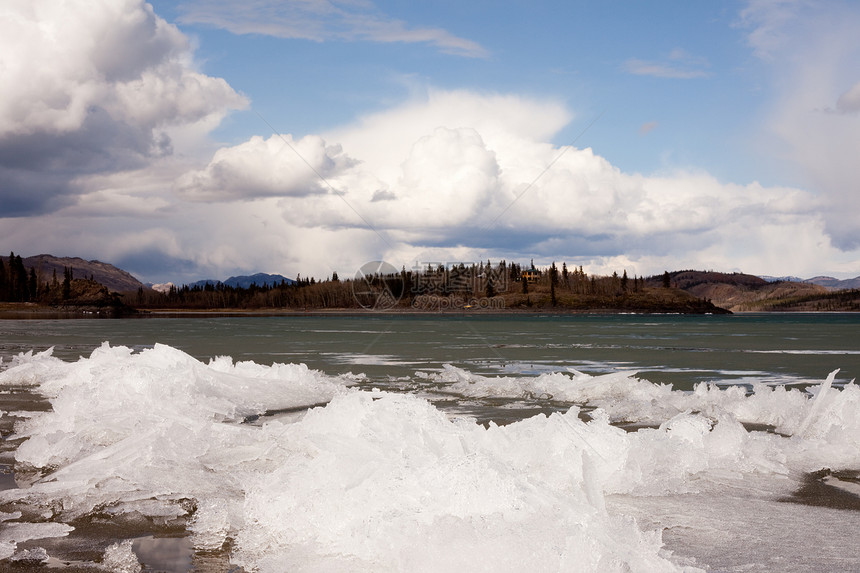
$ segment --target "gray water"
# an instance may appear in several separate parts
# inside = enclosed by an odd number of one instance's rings
[[[329,374],[364,373],[371,385],[390,386],[418,371],[433,372],[448,363],[477,374],[516,376],[575,369],[592,375],[621,370],[638,372],[640,377],[656,383],[672,383],[676,389],[688,390],[701,381],[723,384],[801,384],[819,382],[838,367],[837,385],[846,383],[860,375],[860,314],[748,314],[725,316],[653,315],[496,315],[476,316],[368,314],[351,316],[321,316],[158,318],[54,320],[0,320],[0,356],[6,361],[19,352],[54,348],[54,355],[67,361],[88,355],[104,341],[141,350],[159,343],[174,346],[203,361],[226,354],[238,362],[248,360],[263,364],[300,362]]]
[[[159,343],[176,347],[203,361],[226,355],[237,361],[249,360],[263,364],[299,362],[329,374],[362,373],[368,378],[361,385],[422,394],[422,386],[431,383],[415,373],[439,371],[448,364],[485,376],[532,376],[544,372],[577,370],[590,374],[636,370],[640,377],[656,383],[672,383],[676,389],[691,390],[697,382],[750,385],[754,383],[805,385],[822,381],[832,369],[841,368],[835,385],[846,384],[860,374],[860,314],[749,314],[726,316],[647,315],[480,315],[476,316],[367,314],[348,316],[219,317],[50,320],[0,320],[0,369],[17,353],[54,348],[54,356],[71,361],[88,355],[105,341],[141,350]],[[511,422],[542,412],[565,410],[570,405],[541,399],[471,400],[437,394],[430,397],[442,409],[473,416],[479,421]],[[148,570],[185,572],[196,556],[187,537],[157,537],[141,534],[135,540],[135,551]],[[53,554],[69,550],[60,541],[39,540]],[[66,541],[74,546],[90,543],[83,529]],[[127,534],[121,531],[104,533],[99,548]],[[226,570],[226,556],[223,562],[209,568],[193,562],[199,571]],[[11,409],[0,396],[0,410]],[[836,515],[839,528],[846,517]]]

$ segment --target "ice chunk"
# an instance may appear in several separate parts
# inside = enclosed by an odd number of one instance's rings
[[[226,541],[230,531],[230,521],[228,511],[228,502],[223,499],[208,499],[199,501],[194,517],[189,526],[192,533],[192,541],[196,549],[205,551],[220,550]]]
[[[74,530],[74,527],[61,523],[10,523],[6,522],[0,529],[0,559],[4,559],[14,555],[17,544],[30,540],[41,539],[52,537],[62,537]]]
[[[104,567],[113,573],[138,573],[143,569],[137,557],[132,548],[132,540],[127,540],[110,545],[105,552],[103,562]]]
[[[17,566],[39,566],[45,563],[49,560],[49,556],[46,550],[41,547],[36,547],[36,548],[24,550],[17,553],[11,557],[10,561]]]

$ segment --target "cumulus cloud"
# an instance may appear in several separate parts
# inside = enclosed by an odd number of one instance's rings
[[[140,0],[72,0],[60,3],[47,0],[11,0],[0,5],[0,93],[4,94],[0,101],[0,178],[7,182],[0,191],[0,210],[8,217],[52,210],[73,203],[79,190],[75,183],[76,176],[137,167],[173,151],[170,132],[180,126],[220,119],[229,109],[246,106],[247,101],[222,79],[210,77],[194,69],[190,44],[179,30],[154,14],[150,5]]]
[[[555,99],[462,90],[435,90],[321,134],[255,136],[242,143],[211,150],[195,164],[176,149],[189,149],[229,111],[248,103],[222,80],[196,71],[187,39],[140,0],[46,2],[14,1],[0,4],[0,88],[5,97],[0,100],[0,196],[5,240],[39,252],[86,256],[114,262],[148,280],[181,282],[251,271],[326,276],[335,271],[346,277],[365,261],[384,259],[396,265],[494,259],[581,264],[590,272],[656,273],[682,267],[744,270],[772,274],[820,274],[823,259],[845,266],[830,270],[856,274],[857,223],[860,137],[856,73],[858,15],[845,5],[827,18],[804,12],[804,3],[757,3],[747,17],[751,40],[774,65],[776,91],[768,128],[788,161],[805,169],[815,193],[786,187],[730,183],[694,170],[641,174],[624,172],[592,150],[551,143],[577,117],[566,103]],[[654,63],[687,72],[706,69],[707,64],[679,50]],[[63,238],[62,252],[44,229]],[[29,212],[39,217],[8,218]]]
[[[445,53],[468,57],[487,57],[488,51],[476,42],[456,36],[445,30],[437,28],[413,28],[403,21],[383,15],[371,2],[360,2],[321,0],[308,0],[300,2],[285,2],[273,0],[254,0],[238,3],[227,0],[194,0],[181,5],[182,14],[180,21],[187,24],[202,24],[225,29],[237,34],[258,34],[318,41],[336,40],[343,41],[367,41],[381,43],[415,43],[428,44]]]
[[[427,95],[321,136],[308,136],[296,142],[285,136],[308,163],[293,156],[278,137],[259,138],[217,151],[207,168],[179,177],[179,187],[188,198],[215,198],[220,202],[199,205],[208,215],[197,214],[198,220],[230,216],[241,227],[211,232],[244,237],[243,246],[255,245],[271,256],[270,243],[286,246],[278,256],[319,277],[335,270],[348,273],[363,260],[386,259],[398,266],[423,261],[482,260],[490,256],[512,259],[565,260],[589,266],[596,272],[622,263],[632,273],[660,272],[664,263],[673,269],[682,261],[692,267],[738,268],[751,244],[762,247],[755,260],[773,260],[775,273],[788,245],[794,244],[805,254],[827,242],[821,218],[809,217],[821,207],[818,197],[798,189],[724,183],[703,172],[680,171],[650,176],[623,172],[592,150],[552,145],[545,140],[566,125],[573,113],[550,101],[482,93],[432,91]],[[203,266],[242,262],[242,253],[221,237],[219,249],[209,246]],[[333,188],[326,190],[315,170],[322,172]]]
[[[338,145],[327,145],[320,136],[307,136],[297,142],[288,134],[284,136],[275,134],[267,139],[257,136],[242,144],[233,147],[219,149],[206,168],[187,173],[178,180],[176,185],[180,194],[192,201],[219,201],[255,199],[267,196],[286,196],[303,197],[317,193],[337,192],[331,183],[338,174],[355,165],[355,161],[346,155]]]
[[[704,172],[682,171],[652,175],[625,173],[591,150],[553,145],[546,141],[574,115],[551,101],[482,93],[437,91],[325,134],[285,139],[303,155],[303,161],[277,136],[257,137],[214,153],[208,165],[175,176],[175,189],[161,176],[138,172],[88,179],[89,190],[79,204],[42,217],[40,226],[62,234],[76,250],[119,264],[149,281],[182,283],[205,277],[221,278],[249,270],[308,276],[350,275],[365,261],[381,259],[410,268],[417,263],[509,259],[547,264],[553,260],[584,265],[589,272],[652,274],[683,267],[785,274],[786,263],[798,274],[819,274],[821,259],[840,260],[840,254],[825,232],[821,198],[799,189],[722,182]],[[53,250],[48,239],[24,218],[7,227],[11,244],[26,244],[39,251]],[[332,187],[328,188],[313,170],[320,170]],[[387,138],[396,124],[402,126],[395,137]]]

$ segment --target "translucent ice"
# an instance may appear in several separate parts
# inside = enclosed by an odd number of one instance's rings
[[[501,427],[448,417],[426,400],[410,395],[348,389],[355,377],[332,377],[296,364],[266,366],[222,358],[203,363],[174,348],[159,345],[139,353],[105,344],[89,357],[67,364],[46,353],[21,355],[0,376],[0,384],[29,385],[48,396],[54,409],[19,422],[17,464],[42,469],[46,474],[30,488],[0,492],[0,501],[24,501],[63,522],[88,514],[138,516],[164,523],[186,519],[197,549],[231,548],[231,561],[259,572],[293,570],[414,571],[486,570],[679,571],[688,566],[662,549],[661,532],[606,507],[606,495],[624,497],[628,505],[655,496],[692,496],[716,500],[712,493],[730,491],[758,499],[775,499],[790,492],[804,471],[860,467],[860,389],[855,384],[806,392],[761,386],[750,396],[743,389],[701,385],[692,392],[680,392],[621,373],[593,377],[575,372],[516,378],[488,378],[450,367],[432,377],[449,391],[466,397],[552,395],[553,399],[597,407],[585,423],[574,404],[566,414],[540,415]],[[21,515],[9,513],[0,537],[0,555],[12,555],[19,537],[6,532],[29,527],[69,527],[59,523],[33,524],[11,523]],[[243,420],[270,411],[323,403],[289,422],[265,416],[252,425]],[[656,426],[629,433],[611,425],[616,420],[646,421]],[[771,424],[779,433],[746,430],[742,423]],[[118,562],[138,563],[122,546],[116,548]]]
[[[109,571],[113,573],[138,573],[143,569],[137,557],[132,548],[132,540],[126,540],[111,545],[106,549],[103,561],[103,565]]]

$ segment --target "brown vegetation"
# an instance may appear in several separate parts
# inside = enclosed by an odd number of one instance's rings
[[[185,310],[286,312],[328,310],[387,310],[416,312],[461,311],[638,312],[671,313],[711,313],[755,311],[860,311],[860,289],[833,291],[810,283],[768,282],[754,275],[685,270],[646,278],[615,273],[611,276],[587,275],[581,267],[569,270],[566,264],[540,269],[507,262],[431,266],[385,275],[362,276],[340,281],[336,276],[319,282],[313,278],[245,288],[216,284],[174,287],[165,293],[153,291],[122,270],[104,263],[40,255],[23,259],[13,253],[8,258],[0,257],[0,300],[47,307],[63,312],[92,312],[122,314],[131,309],[181,311]],[[61,276],[51,265],[70,260],[94,272],[86,279],[74,277],[83,273],[81,268],[63,267]],[[117,285],[136,285],[117,294],[102,281]],[[25,261],[36,262],[40,267],[27,267]]]
[[[833,291],[823,286],[805,282],[793,282],[783,281],[769,282],[756,276],[739,273],[724,273],[693,271],[682,271],[669,274],[671,284],[688,292],[695,296],[710,300],[716,305],[735,312],[794,311],[860,311],[860,298],[858,289]],[[653,283],[656,279],[649,279],[649,284]]]

